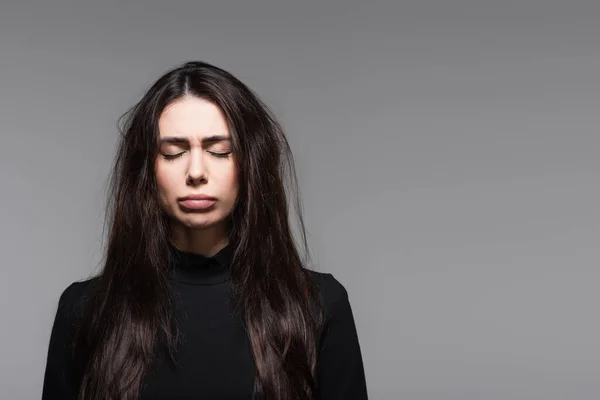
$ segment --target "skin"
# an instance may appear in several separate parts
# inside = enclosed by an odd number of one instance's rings
[[[163,110],[158,122],[161,143],[155,163],[155,170],[161,204],[166,213],[171,217],[173,230],[171,239],[174,245],[181,250],[209,256],[214,255],[228,243],[227,230],[227,218],[232,212],[238,193],[237,171],[235,165],[232,151],[230,131],[220,108],[205,99],[188,96],[171,103]],[[206,210],[187,210],[180,203],[181,198],[192,194],[204,194],[216,198],[215,204]],[[215,140],[208,139],[215,136],[223,137]],[[176,158],[167,158],[176,154]]]

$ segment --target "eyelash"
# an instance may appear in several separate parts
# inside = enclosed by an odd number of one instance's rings
[[[171,155],[164,154],[162,155],[165,160],[170,161],[174,160],[180,157],[185,152],[182,152],[177,154]],[[209,151],[210,154],[218,158],[223,158],[225,159],[230,157],[231,152],[222,153],[218,153],[212,152]]]

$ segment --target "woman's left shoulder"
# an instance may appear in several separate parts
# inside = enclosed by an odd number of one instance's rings
[[[347,290],[343,283],[342,283],[331,273],[320,272],[312,270],[308,270],[311,276],[319,289],[325,310],[327,314],[331,315],[336,309],[349,307],[349,295]]]

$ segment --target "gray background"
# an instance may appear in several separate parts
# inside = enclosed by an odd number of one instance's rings
[[[240,77],[269,103],[285,125],[295,153],[312,249],[319,269],[332,273],[347,287],[356,316],[371,399],[600,399],[600,346],[598,244],[600,217],[598,106],[600,98],[600,2],[503,1],[336,2],[224,1],[85,2],[12,0],[0,5],[0,77],[1,165],[0,250],[3,256],[1,283],[0,399],[34,399],[40,396],[49,334],[59,295],[68,284],[89,275],[99,261],[104,185],[114,150],[116,120],[161,73],[185,60],[200,59],[222,66]]]

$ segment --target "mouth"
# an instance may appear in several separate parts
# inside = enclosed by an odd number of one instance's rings
[[[214,197],[202,194],[193,194],[183,197],[179,198],[179,201],[196,200],[216,200]]]
[[[213,206],[216,202],[216,198],[210,196],[204,195],[190,195],[178,199],[180,206],[186,210],[193,211],[204,210],[208,209]]]

